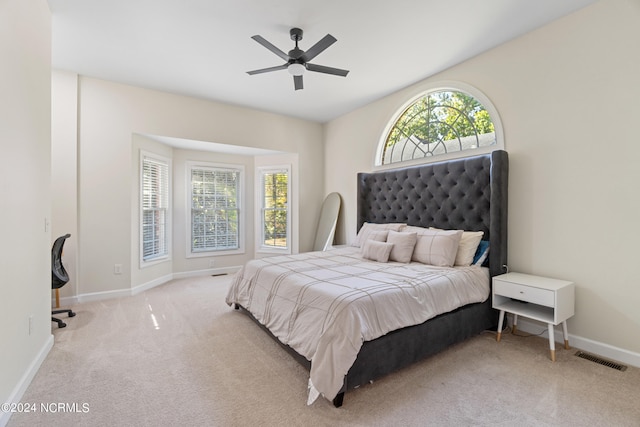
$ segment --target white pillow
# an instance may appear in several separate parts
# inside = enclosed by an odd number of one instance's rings
[[[459,244],[455,262],[455,265],[460,266],[470,266],[472,263],[479,244],[484,234],[482,231],[477,232],[463,231],[463,233]]]
[[[374,261],[386,263],[389,259],[390,253],[394,245],[390,243],[377,241],[369,239],[364,244],[362,250],[362,257]]]
[[[454,265],[459,266],[470,266],[472,263],[479,244],[484,234],[482,231],[477,232],[467,231],[463,231],[459,244]],[[429,229],[439,230],[439,229],[432,227]]]
[[[398,231],[407,225],[403,223],[391,223],[381,224],[369,223],[365,222],[362,226],[358,233],[356,238],[352,246],[358,247],[362,247],[365,241],[369,238],[369,234],[374,231],[378,231],[389,230]]]
[[[405,228],[405,231],[415,231],[417,234],[417,240],[413,254],[412,260],[430,265],[451,267],[454,265],[459,244],[462,234],[462,230],[447,230],[429,229],[418,227],[410,227]]]
[[[402,232],[388,231],[387,242],[393,244],[389,258],[390,260],[404,263],[408,263],[411,261],[418,234],[414,232]]]

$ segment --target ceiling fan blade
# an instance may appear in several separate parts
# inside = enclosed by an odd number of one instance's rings
[[[329,34],[327,35],[306,51],[303,56],[305,62],[311,61],[315,57],[326,49],[338,40]]]
[[[295,90],[299,90],[303,89],[303,78],[300,74],[300,76],[294,76],[294,84]]]
[[[350,70],[346,70],[335,68],[319,65],[306,63],[307,70],[317,72],[335,75],[346,77]]]
[[[287,69],[289,63],[278,66],[277,66],[261,69],[246,72],[248,73],[246,74],[253,75],[258,74],[275,71],[286,69]]]
[[[289,60],[289,56],[282,51],[271,43],[259,35],[255,35],[251,37],[251,38],[284,60],[287,61]]]

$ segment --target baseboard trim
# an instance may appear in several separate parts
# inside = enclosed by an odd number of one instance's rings
[[[232,274],[240,270],[242,266],[232,266],[226,267],[208,269],[174,273],[166,275],[140,285],[134,287],[130,289],[126,289],[82,294],[75,296],[59,298],[61,307],[69,307],[80,303],[91,302],[115,298],[132,296],[153,288],[164,284],[172,280],[186,278],[211,275],[215,275]],[[55,299],[52,297],[52,307],[55,307]]]
[[[42,364],[52,348],[54,343],[54,336],[51,334],[45,342],[43,346],[29,366],[14,389],[7,402],[2,403],[19,403],[31,382]],[[12,414],[11,412],[6,412],[0,411],[0,427],[5,427],[7,424]]]
[[[569,329],[569,341],[571,348],[575,348],[604,357],[609,359],[636,367],[640,367],[640,353],[636,353],[631,351],[593,340],[572,334]],[[548,338],[547,326],[541,322],[537,322],[526,318],[518,317],[518,330]],[[561,326],[559,325],[554,328],[554,339],[558,342],[563,344],[563,332]]]
[[[174,278],[174,274],[168,274],[170,275],[163,276],[155,279],[149,282],[133,287],[130,294],[131,296],[136,295],[144,291],[148,290],[166,283],[170,281]]]
[[[132,290],[121,289],[123,290],[118,290],[98,292],[82,294],[80,294],[75,297],[78,303],[92,302],[97,301],[122,297],[131,296],[132,294]],[[64,300],[64,297],[61,301],[61,305]]]
[[[178,279],[194,277],[208,275],[215,275],[234,274],[242,268],[241,266],[230,266],[232,267],[227,267],[208,269],[193,271],[173,273],[173,279]]]

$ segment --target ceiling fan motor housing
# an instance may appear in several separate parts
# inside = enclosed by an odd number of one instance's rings
[[[291,39],[297,42],[297,41],[302,40],[303,36],[303,30],[302,30],[299,28],[292,28],[290,31],[290,35]]]

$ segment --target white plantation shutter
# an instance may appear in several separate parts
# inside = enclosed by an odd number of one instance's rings
[[[142,259],[146,261],[167,256],[169,252],[168,232],[169,200],[169,161],[143,154],[141,180],[142,232]]]

